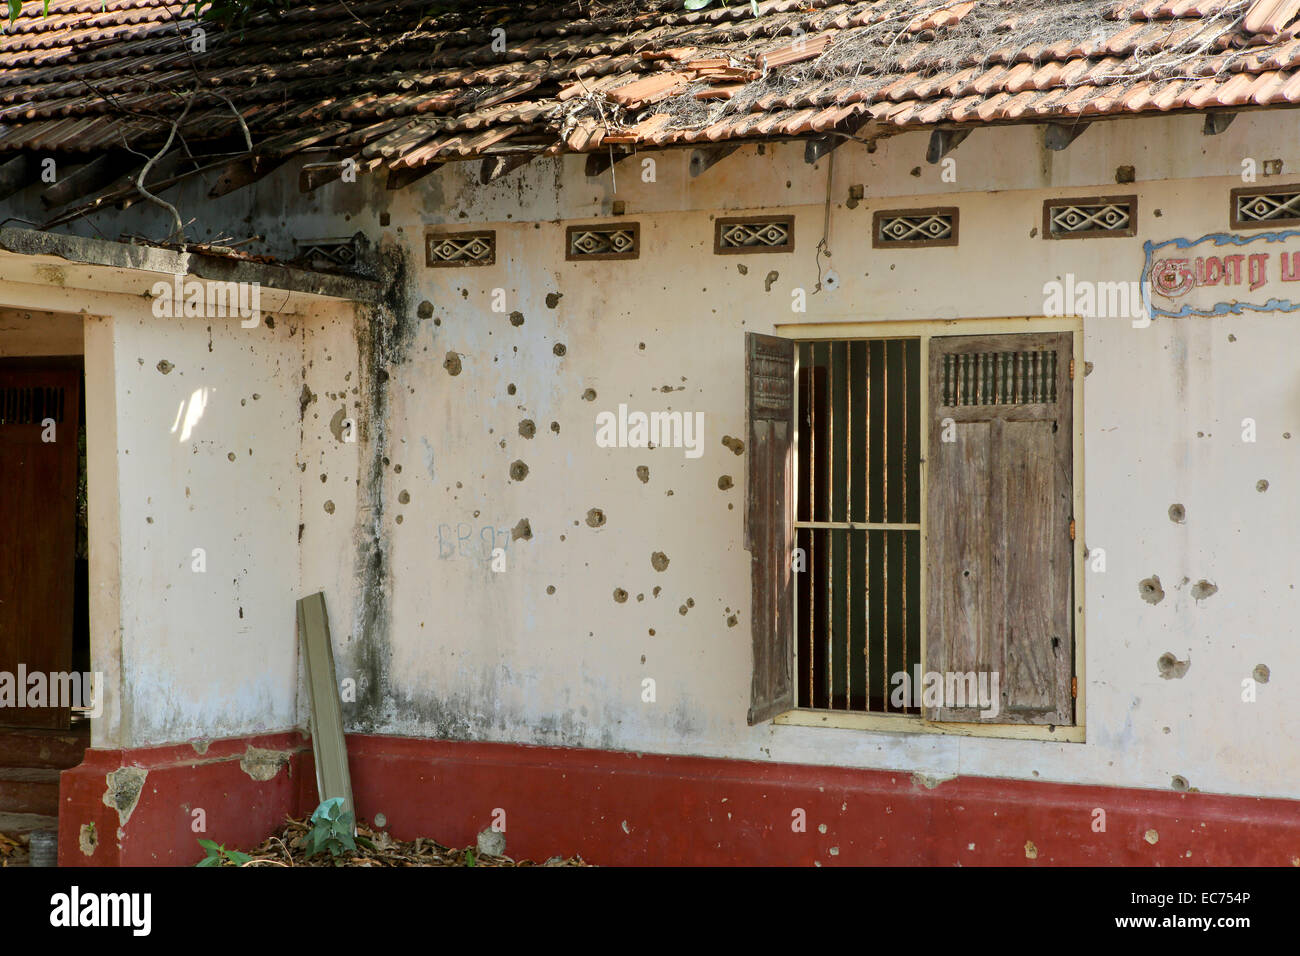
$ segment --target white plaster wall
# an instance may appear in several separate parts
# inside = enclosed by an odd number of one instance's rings
[[[642,230],[643,257],[628,263],[566,263],[563,226],[610,212],[610,180],[586,181],[578,159],[539,163],[486,190],[448,170],[395,197],[388,235],[413,250],[412,345],[394,362],[383,431],[384,481],[357,522],[381,521],[387,633],[347,639],[373,642],[369,658],[337,636],[341,674],[383,688],[378,698],[347,711],[350,726],[384,732],[1093,783],[1166,788],[1177,773],[1201,790],[1300,797],[1300,757],[1287,745],[1300,728],[1288,693],[1300,661],[1294,639],[1296,563],[1284,533],[1298,519],[1293,488],[1300,419],[1296,321],[1286,315],[1167,320],[1136,330],[1124,319],[1085,323],[1085,514],[1081,526],[1090,547],[1107,549],[1107,570],[1086,576],[1087,744],[1068,744],[744,724],[750,681],[749,556],[742,546],[744,460],[721,445],[723,434],[743,436],[743,333],[786,323],[1040,315],[1044,282],[1067,273],[1101,282],[1140,278],[1143,241],[1223,231],[1242,159],[1295,155],[1280,119],[1254,113],[1217,138],[1202,138],[1195,117],[1097,125],[1062,155],[1041,150],[1034,130],[979,130],[956,153],[957,183],[941,183],[918,135],[836,152],[829,246],[842,288],[809,297],[807,313],[791,313],[791,288],[814,289],[828,165],[805,166],[798,146],[745,149],[695,181],[686,176],[686,153],[658,155],[656,184],[639,182],[637,159],[618,165],[619,198]],[[625,402],[633,409],[705,412],[704,456],[691,461],[678,450],[599,449],[594,442],[594,415]],[[1139,234],[1133,239],[1055,242],[1037,236],[1048,195],[1139,194]],[[872,210],[955,202],[961,206],[961,244],[953,249],[877,253],[869,247]],[[714,257],[711,213],[744,208],[797,215],[796,254]],[[421,265],[424,226],[496,228],[497,266],[432,270]],[[338,527],[317,576],[348,590],[357,550]],[[1254,705],[1240,702],[1241,682],[1261,662],[1273,673]],[[1183,680],[1162,680],[1155,663],[1165,651],[1192,662]],[[1154,608],[1141,599],[1137,582],[1158,573],[1168,596]],[[1203,577],[1221,590],[1198,604],[1188,590]],[[508,571],[491,571],[489,545],[505,547]],[[1258,442],[1240,442],[1240,420],[1257,419]],[[1115,166],[1135,165],[1136,184],[1115,185]],[[657,702],[641,702],[642,678],[657,680]],[[867,187],[856,209],[843,205],[852,183]],[[526,517],[532,540],[510,540],[509,530]],[[360,621],[356,588],[339,613]],[[1166,516],[1175,501],[1188,509],[1182,526]],[[492,311],[493,289],[505,290],[506,314]],[[586,525],[591,507],[608,516],[603,528]],[[652,551],[670,556],[666,572],[651,568]],[[414,317],[420,299],[433,303],[432,319]],[[522,482],[509,476],[516,459],[530,468]],[[321,514],[305,501],[309,537]],[[443,368],[450,351],[460,359],[460,375]],[[520,420],[534,421],[536,437],[520,437]]]
[[[119,303],[111,318],[120,506],[120,605],[123,744],[131,747],[297,726],[295,604],[298,594],[298,401],[303,358],[298,323],[281,317],[274,327],[242,328],[238,319],[189,320],[154,317],[147,300],[130,307]],[[202,549],[206,571],[197,572],[195,549]],[[160,361],[172,364],[164,375]]]

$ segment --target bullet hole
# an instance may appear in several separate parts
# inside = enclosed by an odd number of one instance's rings
[[[645,664],[647,659],[645,655],[641,655],[641,664]]]
[[[525,318],[522,312],[518,311],[512,311],[509,316],[509,320],[512,326],[517,327],[524,325]]]
[[[740,275],[747,275],[749,270],[747,266],[742,263],[737,263],[737,269]]]
[[[402,464],[398,464],[394,466],[394,470],[395,474],[401,474],[402,470]]]
[[[512,541],[521,539],[526,540],[531,540],[532,534],[529,519],[525,518],[521,518],[517,524],[511,529],[511,537]]]
[[[1219,590],[1216,585],[1202,578],[1191,588],[1191,594],[1196,601],[1206,600],[1213,595]]]
[[[164,359],[158,362],[156,367],[159,372],[165,375],[170,373],[174,368],[174,364]]]
[[[403,515],[399,514],[395,518],[395,524],[399,524],[403,523]]]
[[[636,467],[636,477],[643,483],[648,483],[650,475],[649,467],[644,465],[640,465]]]
[[[556,343],[553,347],[553,352],[557,357],[562,357],[566,354],[567,350],[566,346],[562,343]]]
[[[1161,585],[1158,575],[1154,575],[1149,578],[1142,580],[1139,584],[1139,592],[1144,601],[1152,605],[1156,605],[1165,598],[1165,593]]]
[[[694,598],[688,597],[686,604],[689,608],[693,608],[695,605]]]
[[[403,505],[409,504],[410,500],[410,493],[406,490],[402,490],[398,496],[398,502]]]
[[[1284,432],[1283,434],[1283,438],[1289,440],[1291,437],[1291,433],[1289,432]]]
[[[1269,481],[1262,479],[1256,482],[1256,490],[1261,493],[1266,492],[1269,486]]]
[[[1182,679],[1190,668],[1190,660],[1180,661],[1171,652],[1166,652],[1159,657],[1157,661],[1158,674],[1164,679]]]
[[[764,282],[764,288],[765,292],[770,292],[773,285],[779,278],[779,271],[773,270],[767,273]]]
[[[606,522],[606,517],[603,511],[598,508],[591,508],[587,513],[586,518],[586,522],[589,527],[596,528],[602,527]]]
[[[1094,363],[1086,361],[1084,363],[1084,373],[1085,377],[1089,375],[1093,372],[1094,367]]]
[[[521,460],[517,460],[511,463],[509,471],[511,478],[516,481],[521,481],[525,479],[529,472],[528,466]]]
[[[1038,850],[1035,844],[1031,841],[1026,841],[1024,849],[1025,857],[1031,860],[1037,859],[1038,855]],[[918,172],[915,174],[919,175],[919,167],[917,167]]]
[[[1171,786],[1173,790],[1180,792],[1186,792],[1189,788],[1188,780],[1180,775],[1173,775],[1171,782]]]
[[[644,351],[646,347],[645,343],[643,342],[639,342],[638,345],[638,349]]]
[[[616,603],[625,603],[628,598],[628,592],[621,588],[615,588],[613,592],[613,598]]]
[[[730,449],[734,454],[739,455],[743,454],[744,448],[744,444],[740,439],[732,437],[728,435],[724,435],[721,440],[722,445]]]
[[[1237,341],[1235,334],[1229,333],[1228,338],[1228,342],[1232,343]]]
[[[536,430],[535,423],[531,420],[526,419],[519,422],[518,429],[520,436],[526,439],[531,439],[535,436]]]
[[[582,394],[582,400],[590,402],[595,401],[597,394],[595,390],[591,388],[586,388]]]
[[[563,293],[553,292],[547,294],[545,297],[545,303],[548,308],[555,309],[563,295]]]
[[[638,593],[636,597],[638,602],[644,602],[645,597],[644,593]]]
[[[507,385],[507,394],[512,396],[515,395],[517,390],[515,384],[511,383]]]
[[[661,572],[665,571],[669,564],[669,559],[665,553],[661,552],[653,552],[651,556],[651,563],[654,570]]]
[[[1135,183],[1135,167],[1131,165],[1123,165],[1116,168],[1115,179],[1117,184]]]
[[[648,633],[651,637],[655,636],[656,632],[654,628],[650,628],[649,630],[648,628]]]
[[[456,376],[460,374],[462,370],[462,364],[460,356],[453,351],[448,351],[443,366],[446,371],[452,376]]]
[[[727,617],[726,621],[728,627],[735,627],[738,622],[738,616],[733,614]]]
[[[432,317],[433,313],[433,304],[427,300],[422,300],[417,307],[417,317],[421,319],[427,319]]]
[[[1259,664],[1253,669],[1252,676],[1257,683],[1264,684],[1268,683],[1271,675],[1270,670],[1265,664]]]
[[[1159,837],[1158,832],[1154,829],[1148,829],[1144,835],[1144,840],[1151,845],[1155,845],[1158,841]]]
[[[324,509],[327,514],[333,514],[335,511],[335,503],[331,500],[327,500],[324,504]]]
[[[1186,515],[1184,506],[1178,502],[1170,506],[1168,510],[1168,515],[1170,520],[1176,523],[1184,523]]]
[[[723,491],[731,489],[734,483],[732,477],[728,475],[723,475],[718,478],[717,483],[718,488]]]
[[[556,587],[553,585],[548,585],[545,592],[549,595],[553,595],[556,591]]]
[[[683,604],[679,606],[679,615],[685,616],[688,612],[687,605]]]
[[[381,227],[389,226],[391,221],[391,215],[387,212],[381,212],[379,218],[379,223]]]
[[[652,591],[652,596],[657,598],[660,594],[663,589],[659,586],[655,586]]]

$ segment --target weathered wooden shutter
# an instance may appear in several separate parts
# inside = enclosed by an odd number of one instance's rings
[[[751,619],[753,651],[753,668],[749,724],[758,723],[793,708],[792,649],[794,620],[791,560],[793,529],[794,342],[762,334],[746,333],[746,360],[748,440],[748,467],[745,522],[745,546],[751,553],[752,581]]]
[[[926,715],[933,720],[1068,725],[1073,723],[1072,380],[1072,339],[1069,333],[934,337],[930,344],[927,567],[927,670],[942,675],[947,690],[950,675],[985,674],[991,691],[991,674],[999,675],[998,714],[981,718],[977,700],[960,707],[947,695],[941,707],[926,706]],[[954,678],[953,688],[969,689],[969,679]]]

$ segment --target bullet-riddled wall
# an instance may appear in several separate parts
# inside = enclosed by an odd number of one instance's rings
[[[1253,165],[1263,184],[1264,163],[1293,145],[1275,119],[1245,114],[1222,136],[1204,137],[1196,116],[1097,125],[1062,154],[1043,149],[1041,128],[977,130],[953,155],[954,165],[926,165],[923,135],[845,147],[810,167],[799,144],[744,148],[694,180],[684,152],[635,156],[594,180],[584,177],[581,158],[542,160],[488,188],[452,166],[359,217],[409,252],[407,305],[375,343],[340,335],[312,350],[305,381],[320,401],[305,430],[303,582],[328,589],[341,680],[355,680],[357,701],[344,703],[348,728],[382,733],[885,768],[938,776],[965,774],[1300,797],[1300,763],[1283,744],[1296,729],[1285,689],[1300,660],[1292,639],[1298,565],[1279,532],[1297,519],[1293,493],[1300,387],[1291,359],[1300,340],[1293,317],[1283,312],[1167,319],[1136,329],[1126,317],[1083,320],[1083,536],[1092,559],[1082,581],[1086,742],[1082,744],[745,723],[751,677],[750,558],[742,543],[746,458],[728,438],[745,438],[744,333],[797,324],[1041,316],[1049,281],[1135,282],[1143,278],[1144,242],[1227,232],[1229,193]],[[703,455],[694,459],[678,448],[602,448],[595,438],[598,414],[628,410],[703,413]],[[1136,236],[1052,241],[1041,236],[1046,197],[1137,195]],[[876,209],[958,205],[958,246],[877,251],[869,230]],[[741,211],[795,215],[794,253],[715,256],[713,217]],[[566,261],[567,226],[638,222],[642,252],[634,261]],[[424,264],[428,231],[494,230],[496,264],[437,269]],[[350,447],[328,432],[341,410],[358,414],[363,441]],[[352,209],[366,185],[335,184],[320,201]],[[1267,673],[1254,702],[1244,702],[1242,680]],[[342,399],[354,364],[363,384],[357,400]],[[1148,581],[1157,576],[1165,596],[1154,604]],[[644,679],[655,680],[655,702],[643,701]],[[1256,423],[1255,441],[1243,441],[1243,419]],[[840,284],[813,291],[831,268]]]

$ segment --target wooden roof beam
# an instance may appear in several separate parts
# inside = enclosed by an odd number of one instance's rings
[[[697,177],[740,148],[738,144],[722,145],[696,148],[692,150],[689,162],[689,173],[692,178]]]
[[[1045,132],[1045,145],[1049,150],[1062,151],[1070,145],[1089,128],[1091,122],[1081,121],[1068,124],[1054,123],[1047,124]]]
[[[968,128],[938,129],[932,131],[926,153],[926,162],[932,165],[937,164],[946,156],[954,150],[969,136],[972,130]]]

